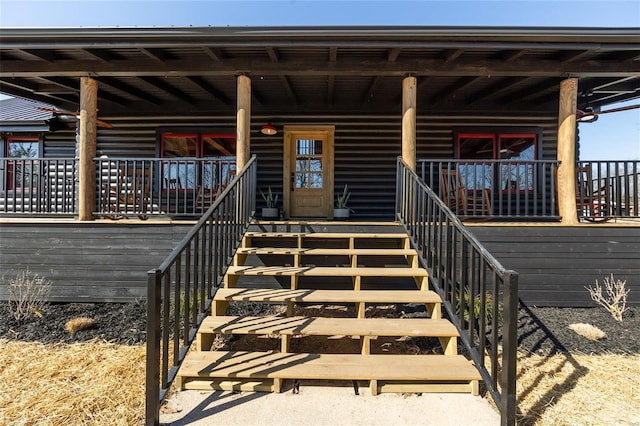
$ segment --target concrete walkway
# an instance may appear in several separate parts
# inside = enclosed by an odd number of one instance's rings
[[[367,388],[361,388],[357,397],[351,387],[334,387],[306,386],[302,383],[299,394],[293,394],[291,390],[280,394],[253,392],[234,393],[218,391],[183,391],[169,398],[169,403],[162,409],[160,419],[162,424],[174,426],[185,425],[247,426],[252,425],[294,425],[298,426],[315,425],[383,425],[387,426],[408,425],[481,425],[492,426],[500,424],[500,416],[485,399],[467,394],[383,394],[373,397]]]

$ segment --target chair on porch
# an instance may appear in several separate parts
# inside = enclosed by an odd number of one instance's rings
[[[136,214],[140,219],[145,220],[148,218],[147,214],[151,206],[151,169],[140,164],[138,165],[128,165],[120,167],[115,186],[111,187],[111,193],[109,199],[111,205],[109,210],[114,213],[129,214]]]
[[[576,205],[578,212],[578,217],[591,221],[603,221],[610,220],[613,214],[609,190],[609,186],[605,181],[604,185],[600,186],[600,182],[592,178],[591,169],[589,165],[584,166],[576,169],[577,180],[576,195]]]
[[[224,181],[218,185],[212,188],[208,188],[201,184],[196,197],[196,211],[199,212],[204,213],[213,203],[224,191],[235,176],[236,172],[235,170],[230,170],[226,175]]]
[[[463,218],[476,217],[488,217],[492,216],[492,208],[490,202],[489,191],[486,189],[471,190],[464,187],[461,177],[457,170],[453,169],[442,169],[440,178],[441,196],[443,200],[452,211]]]

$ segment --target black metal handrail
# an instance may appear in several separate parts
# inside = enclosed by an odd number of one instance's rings
[[[76,180],[77,160],[73,158],[0,158],[0,214],[35,215],[72,215],[76,213]]]
[[[148,271],[147,313],[146,403],[146,424],[159,425],[159,407],[171,385],[204,317],[210,308],[215,289],[220,286],[226,270],[247,228],[255,213],[256,177],[257,162],[254,156],[222,193],[172,252],[159,267]]]
[[[397,169],[396,216],[404,226],[430,275],[430,282],[443,300],[443,307],[460,332],[461,340],[481,374],[489,392],[500,410],[502,424],[515,425],[516,403],[516,355],[517,343],[518,275],[515,271],[507,270],[488,252],[430,187],[399,158]],[[489,366],[485,361],[485,357],[489,358]]]
[[[577,208],[578,216],[587,220],[601,220],[621,218],[640,218],[640,161],[581,161],[577,163]]]
[[[416,172],[427,185],[461,218],[490,218],[507,220],[514,219],[541,220],[560,219],[557,206],[556,181],[556,172],[558,164],[557,160],[522,160],[518,159],[496,160],[478,160],[421,159],[417,161]]]

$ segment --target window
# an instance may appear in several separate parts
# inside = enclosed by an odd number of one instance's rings
[[[40,156],[40,138],[36,137],[8,137],[6,140],[6,147],[7,157],[11,159],[8,164],[6,188],[9,190],[15,189],[36,188],[38,184],[38,178],[40,175],[40,166],[39,161],[35,160]]]
[[[220,163],[204,161],[204,159],[211,158],[227,157],[235,155],[235,147],[236,135],[224,133],[161,133],[160,156],[168,160],[163,161],[162,174],[162,181],[163,189],[195,189],[201,186],[209,189],[214,187],[217,182],[224,182],[229,181],[233,171],[229,163]]]
[[[460,174],[465,187],[472,189],[518,190],[533,190],[535,183],[534,165],[533,160],[538,159],[538,135],[534,133],[514,133],[458,133],[456,139],[456,151],[458,159],[467,160],[475,160],[471,163],[460,162]],[[494,160],[511,160],[509,161],[492,161]]]

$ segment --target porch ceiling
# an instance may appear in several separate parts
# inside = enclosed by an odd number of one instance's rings
[[[79,102],[79,77],[89,75],[98,80],[100,116],[175,113],[229,112],[235,108],[236,76],[244,73],[252,78],[253,111],[259,114],[314,113],[396,113],[400,110],[402,78],[410,74],[418,77],[418,108],[421,113],[445,111],[512,110],[555,112],[558,104],[559,82],[568,76],[579,77],[578,109],[589,105],[596,108],[621,101],[640,98],[640,29],[550,28],[393,27],[247,28],[142,28],[0,29],[0,92],[41,101],[66,109],[76,109]]]

